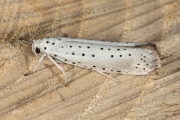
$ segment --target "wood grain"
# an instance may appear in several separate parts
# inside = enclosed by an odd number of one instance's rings
[[[16,120],[20,119],[33,120],[95,120],[134,120],[138,119],[163,120],[174,120],[180,118],[180,39],[180,2],[177,0],[65,0],[43,0],[39,1],[35,0],[1,0],[0,3],[0,64],[0,120]],[[152,42],[156,44],[161,58],[162,67],[158,69],[146,76],[140,76],[109,74],[120,82],[118,84],[93,71],[71,66],[72,65],[61,64],[70,79],[70,84],[66,88],[64,82],[64,78],[61,72],[49,61],[46,59],[42,62],[43,70],[62,97],[56,93],[40,70],[34,74],[25,77],[24,74],[32,70],[36,63],[36,59],[31,50],[31,46],[21,40],[26,40],[31,41],[37,34],[39,39],[49,36],[65,36],[75,38],[82,38],[87,39],[133,42]]]

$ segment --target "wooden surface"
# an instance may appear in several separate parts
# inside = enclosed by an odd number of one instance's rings
[[[20,119],[35,120],[127,120],[174,120],[180,118],[180,4],[179,0],[39,0],[0,0],[0,79],[0,120],[16,120]],[[24,74],[32,70],[36,63],[35,55],[32,53],[30,45],[24,43],[22,40],[32,41],[32,38],[40,34],[39,39],[49,36],[66,36],[74,38],[82,38],[87,39],[134,42],[152,42],[156,44],[161,57],[162,67],[158,69],[146,76],[140,76],[109,74],[119,81],[119,84],[93,71],[69,65],[61,64],[70,79],[71,83],[66,88],[64,82],[64,78],[61,72],[47,59],[43,60],[42,64],[45,73],[51,81],[53,85],[62,96],[61,98],[52,88],[40,70],[34,74],[25,77]]]

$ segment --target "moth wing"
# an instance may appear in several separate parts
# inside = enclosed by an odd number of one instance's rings
[[[118,46],[100,44],[96,44],[88,42],[83,42],[79,41],[75,42],[68,40],[64,40],[54,49],[54,53],[57,53],[59,59],[65,59],[71,64],[75,63],[75,65],[80,66],[85,66],[90,69],[91,68],[95,70],[102,70],[102,72],[111,72],[116,73],[114,72],[122,71],[119,73],[126,74],[132,74],[137,75],[146,74],[158,67],[159,67],[160,63],[157,51],[151,46],[150,47],[151,44],[142,45],[134,46],[122,46],[124,47]],[[116,50],[121,49],[120,52]],[[97,66],[94,69],[93,66]],[[81,48],[78,47],[81,45]],[[100,49],[103,48],[103,50]],[[63,48],[61,47],[64,46]],[[94,55],[95,57],[92,56]]]
[[[146,45],[151,43],[143,42],[137,42],[139,43],[131,42],[119,42],[107,41],[93,40],[78,39],[71,38],[59,37],[55,37],[57,36],[53,37],[63,41],[69,41],[73,43],[79,43],[77,42],[81,43],[94,44],[104,45],[119,46],[126,47],[130,46],[128,47],[135,46],[141,46]]]

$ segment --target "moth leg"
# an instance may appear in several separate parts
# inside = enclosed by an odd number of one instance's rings
[[[58,64],[49,56],[47,56],[57,67],[61,70],[66,80],[65,83],[67,87],[68,81],[68,79],[65,73],[65,72],[62,67]]]
[[[118,81],[112,77],[108,75],[107,75],[104,73],[98,70],[94,70],[97,72],[105,76],[105,77],[109,78],[114,81],[116,82],[120,82]]]
[[[59,64],[64,63],[60,60],[56,59],[53,58],[54,61]]]
[[[24,74],[26,76],[32,74],[35,70],[40,64],[45,56],[47,55],[45,54],[44,53],[38,61],[36,65],[31,72]]]

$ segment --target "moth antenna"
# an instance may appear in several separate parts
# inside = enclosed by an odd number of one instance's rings
[[[35,36],[33,39],[36,39],[38,36],[49,33],[53,32],[55,32],[51,30],[47,32],[43,32]]]
[[[41,34],[37,35],[33,38],[33,40],[37,38],[37,37],[41,35]]]
[[[30,41],[21,40],[23,41],[27,44],[33,44],[33,42],[28,42]]]

